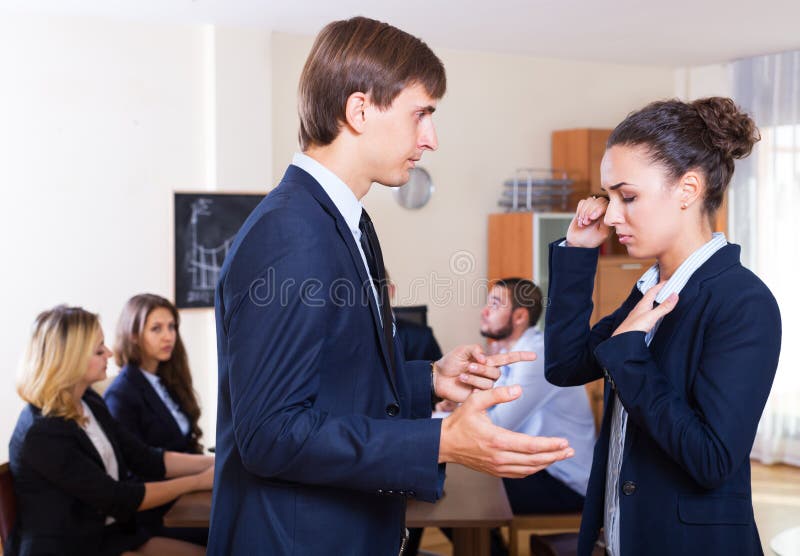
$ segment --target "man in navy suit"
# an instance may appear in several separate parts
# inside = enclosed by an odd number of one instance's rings
[[[403,548],[406,498],[434,501],[441,495],[445,462],[456,462],[500,475],[525,476],[573,453],[564,439],[532,437],[494,427],[483,412],[487,407],[519,397],[519,386],[491,390],[499,365],[535,357],[532,353],[511,353],[486,358],[479,346],[461,346],[437,361],[405,362],[394,335],[380,247],[371,222],[359,202],[374,181],[390,186],[402,185],[422,153],[437,146],[432,114],[446,87],[443,65],[422,41],[386,24],[361,17],[329,24],[318,36],[303,70],[299,87],[300,139],[303,153],[296,155],[281,182],[245,221],[225,261],[216,293],[219,381],[216,471],[208,554],[397,555]],[[465,403],[444,421],[430,419],[432,394]]]

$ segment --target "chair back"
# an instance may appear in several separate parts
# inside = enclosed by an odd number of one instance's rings
[[[396,319],[403,320],[417,325],[427,326],[427,305],[416,305],[414,306],[399,306],[391,307]]]
[[[10,468],[8,463],[0,464],[0,547],[6,546],[6,544],[16,520],[16,499],[13,487],[12,478]]]

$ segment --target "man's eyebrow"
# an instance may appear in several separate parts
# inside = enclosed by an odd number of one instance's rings
[[[436,108],[437,107],[430,105],[426,105],[428,106],[417,106],[415,111],[423,111],[429,114],[433,114],[435,112]]]

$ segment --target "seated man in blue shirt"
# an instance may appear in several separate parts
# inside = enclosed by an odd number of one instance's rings
[[[575,452],[575,457],[554,464],[542,472],[520,479],[503,479],[514,514],[574,512],[582,510],[590,471],[595,437],[595,424],[586,390],[583,386],[562,388],[549,384],[544,375],[545,363],[544,334],[535,327],[542,313],[542,292],[530,279],[508,278],[495,282],[489,292],[486,305],[481,314],[481,335],[495,341],[496,352],[524,350],[538,353],[536,361],[521,362],[502,367],[496,387],[517,384],[522,386],[523,395],[515,401],[490,408],[487,413],[494,424],[514,431],[547,436],[557,434],[568,439]]]
[[[501,367],[501,375],[494,387],[522,385],[523,395],[512,402],[496,406],[487,410],[488,415],[495,425],[532,435],[551,435],[556,433],[567,439],[575,451],[574,457],[554,464],[542,472],[520,479],[503,479],[513,514],[560,513],[578,512],[582,510],[589,477],[596,434],[594,420],[586,390],[583,386],[563,388],[552,385],[545,378],[544,334],[535,327],[541,315],[543,306],[541,290],[530,280],[518,278],[505,278],[495,282],[488,293],[487,302],[481,313],[481,335],[493,341],[487,352],[494,353],[522,350],[538,353],[538,359]],[[493,530],[491,542],[492,556],[502,556],[507,553],[498,530]],[[458,405],[446,400],[436,405],[439,411],[451,411]]]

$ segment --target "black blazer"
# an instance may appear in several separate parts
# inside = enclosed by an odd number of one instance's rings
[[[145,377],[141,369],[134,365],[125,365],[104,394],[104,398],[110,412],[113,416],[125,429],[147,445],[170,451],[189,453],[191,444],[191,431],[184,436],[170,411]]]
[[[100,456],[88,436],[76,422],[58,417],[44,417],[39,409],[29,404],[22,410],[9,445],[10,463],[18,505],[18,519],[6,552],[7,556],[42,554],[96,554],[103,537],[106,516],[113,516],[123,528],[134,529],[137,509],[144,497],[145,487],[141,482],[115,481],[107,474]],[[146,446],[115,423],[101,397],[90,388],[83,397],[112,445],[118,462],[120,478],[126,477],[130,470],[143,475],[164,477],[163,451]]]
[[[663,320],[648,347],[644,332],[634,331],[611,335],[642,297],[636,286],[619,309],[590,328],[592,293],[598,250],[557,246],[557,241],[550,249],[550,280],[545,343],[547,380],[568,387],[605,377],[605,410],[600,434],[596,446],[581,526],[578,555],[589,556],[604,521],[605,482],[615,390],[628,415],[619,488],[621,556],[721,555],[751,556],[763,553],[752,509],[749,453],[774,378],[780,351],[781,323],[778,305],[767,287],[739,262],[740,247],[730,244],[716,252],[693,274],[679,294],[678,304]]]

